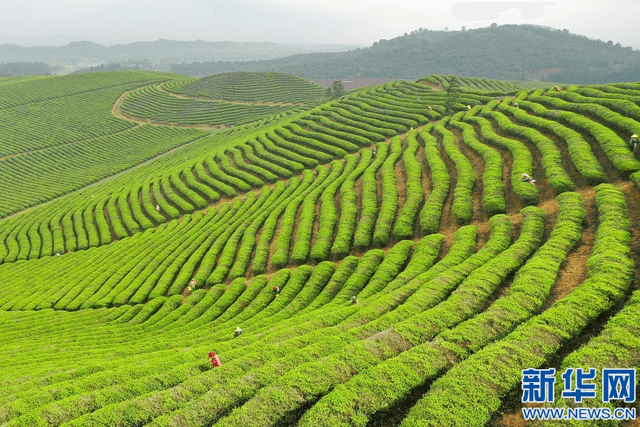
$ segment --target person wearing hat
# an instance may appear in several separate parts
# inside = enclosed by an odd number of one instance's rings
[[[237,338],[239,336],[243,333],[242,329],[238,326],[235,330],[234,334],[234,338]]]

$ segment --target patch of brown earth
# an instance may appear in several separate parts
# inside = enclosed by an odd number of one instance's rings
[[[591,188],[581,192],[586,212],[585,220],[581,238],[574,249],[568,254],[559,271],[558,277],[549,297],[543,306],[542,311],[546,310],[554,303],[564,298],[568,295],[587,278],[587,261],[594,243],[598,222],[598,214],[595,202],[595,191]]]
[[[429,87],[434,91],[444,91],[445,89],[443,83],[441,82],[437,84],[434,84],[430,82],[426,81],[421,81],[418,83]]]

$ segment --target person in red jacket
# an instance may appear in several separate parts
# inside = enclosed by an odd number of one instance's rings
[[[212,363],[212,367],[217,367],[221,366],[221,362],[219,357],[212,351],[210,351],[208,357]]]

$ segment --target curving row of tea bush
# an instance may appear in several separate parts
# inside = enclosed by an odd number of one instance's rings
[[[640,125],[634,120],[623,116],[597,104],[587,104],[568,102],[552,96],[541,96],[536,92],[526,98],[533,102],[551,106],[559,110],[554,111],[537,109],[536,114],[542,114],[546,117],[556,117],[566,123],[578,129],[589,133],[598,143],[615,168],[625,176],[640,170],[640,161],[636,160],[628,148],[625,141],[610,127],[621,128],[630,134],[640,130]],[[606,125],[590,119],[585,114],[592,115],[603,121]],[[526,103],[525,108],[530,107]]]
[[[236,72],[232,73],[221,73],[189,81],[181,82],[175,85],[162,85],[169,91],[187,96],[232,101],[292,103],[306,103],[316,101],[324,96],[325,88],[320,85],[303,78],[289,74],[274,72]]]
[[[500,397],[518,386],[523,369],[542,366],[557,352],[562,344],[574,337],[622,298],[630,285],[634,267],[628,255],[630,238],[625,199],[620,190],[610,184],[601,184],[596,189],[596,202],[599,213],[599,223],[594,246],[587,264],[589,268],[588,278],[572,292],[542,313],[533,317],[504,338],[487,346],[450,370],[431,386],[429,393],[412,408],[402,425],[436,425],[449,424],[484,425],[500,405]],[[472,402],[475,408],[473,418],[466,410],[466,405]],[[471,383],[467,381],[472,371],[478,380]]]
[[[162,90],[158,86],[150,85],[133,91],[126,96],[121,107],[123,112],[129,116],[148,119],[161,123],[177,123],[183,125],[196,125],[203,124],[212,126],[219,125],[236,125],[249,123],[271,115],[280,114],[292,108],[291,106],[285,106],[261,104],[242,104],[209,100],[205,101],[174,96]]]
[[[517,388],[522,367],[547,365],[561,344],[573,345],[580,332],[617,304],[622,304],[633,273],[628,219],[624,197],[617,186],[603,185],[595,189],[599,225],[586,281],[554,305],[556,282],[568,254],[580,239],[580,231],[593,197],[564,191],[544,211],[532,205],[509,217],[515,207],[506,206],[500,153],[514,156],[513,171],[539,148],[551,159],[544,169],[558,167],[557,153],[548,143],[574,144],[573,161],[595,172],[585,149],[592,141],[583,129],[539,113],[541,104],[518,97],[521,109],[508,102],[488,101],[479,79],[463,101],[475,107],[433,125],[422,119],[438,119],[444,98],[420,83],[394,82],[352,94],[268,127],[265,123],[219,130],[123,175],[0,222],[0,323],[12,328],[0,328],[0,385],[0,423],[12,426],[54,425],[363,425],[399,421],[398,407],[412,407],[403,425],[485,424],[508,394]],[[611,342],[634,331],[634,297],[602,334],[575,354],[580,359],[602,354]],[[451,183],[455,183],[456,219],[475,224],[458,226],[446,218],[447,229],[438,233]],[[474,217],[472,191],[476,179],[483,181],[485,216]],[[212,369],[205,356],[212,349],[222,358],[222,366]],[[465,145],[478,153],[485,164],[471,163]],[[398,187],[406,184],[406,201],[398,197]],[[634,340],[627,341],[630,354],[638,350]],[[620,352],[619,363],[634,363]],[[237,325],[245,334],[232,338]],[[501,136],[512,131],[517,139]]]
[[[3,142],[0,148],[0,158],[7,156],[93,139],[101,136],[114,134],[132,128],[135,124],[116,117],[111,113],[112,106],[123,92],[158,81],[167,80],[157,73],[143,72],[134,74],[124,72],[120,74],[107,74],[102,82],[99,75],[90,77],[68,76],[7,85],[0,91],[0,125],[3,130]]]

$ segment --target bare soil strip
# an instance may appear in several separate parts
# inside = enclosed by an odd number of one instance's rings
[[[420,84],[430,87],[433,91],[445,91],[443,83],[438,83],[437,85],[426,81],[421,81]]]

